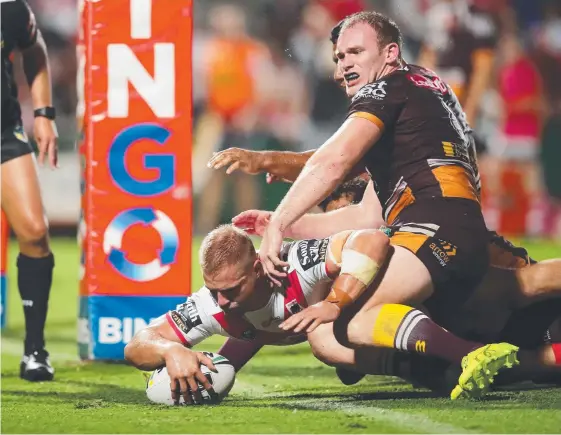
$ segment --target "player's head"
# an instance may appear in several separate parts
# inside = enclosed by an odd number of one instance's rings
[[[330,40],[333,45],[332,55],[333,53],[333,60],[335,64],[334,79],[341,87],[345,87],[344,80],[344,76],[342,72],[342,69],[338,67],[338,61],[336,56],[337,42],[339,38],[340,32],[345,20],[344,19],[338,22],[337,25],[332,28],[330,36]]]
[[[352,204],[356,204],[362,201],[363,195],[368,183],[368,181],[361,177],[357,177],[342,184],[323,201],[318,206],[325,212],[336,210]]]
[[[382,14],[375,12],[368,11],[353,14],[345,19],[340,29],[335,53],[341,73],[336,72],[335,76],[342,74],[344,79],[347,95],[352,96],[365,85],[379,79],[389,67],[399,66],[402,60],[401,56],[402,38],[401,32],[394,21]]]
[[[245,232],[231,225],[222,225],[210,232],[203,240],[199,254],[199,259],[202,270],[205,285],[211,292],[219,305],[225,312],[232,311],[244,311],[252,305],[250,299],[255,289],[259,278],[264,276],[262,267],[251,239]]]
[[[214,6],[209,12],[209,23],[211,28],[217,35],[232,39],[243,37],[246,33],[246,16],[244,10],[237,5],[232,3],[225,3]]]

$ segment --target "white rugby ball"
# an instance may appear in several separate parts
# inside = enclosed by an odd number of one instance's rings
[[[212,371],[204,365],[201,365],[201,371],[210,381],[216,394],[212,396],[198,383],[204,403],[205,404],[214,404],[218,403],[227,396],[234,384],[235,378],[235,370],[229,360],[217,353],[203,352],[206,355],[213,361],[218,373]],[[163,367],[152,372],[147,381],[146,392],[148,399],[153,403],[169,405],[174,405],[171,392],[170,379],[166,367]],[[186,405],[183,397],[180,397],[180,405]]]

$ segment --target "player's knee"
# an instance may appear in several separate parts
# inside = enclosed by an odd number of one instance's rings
[[[370,345],[372,343],[371,336],[371,332],[367,326],[368,320],[365,316],[359,313],[348,323],[347,328],[347,334],[348,346],[354,348]]]
[[[34,249],[48,249],[48,227],[44,219],[42,218],[32,219],[18,225],[16,234],[21,247],[28,247]]]
[[[334,364],[331,353],[329,351],[329,345],[330,339],[326,338],[326,334],[321,334],[322,331],[316,330],[308,335],[308,340],[312,353],[316,359],[327,365],[331,366]]]
[[[361,252],[374,260],[380,265],[384,260],[387,254],[390,244],[389,238],[382,232],[378,230],[361,230],[356,232],[348,242],[347,241],[346,247]]]
[[[326,346],[321,342],[313,342],[315,343],[310,342],[312,353],[316,359],[325,364],[329,366],[334,366],[335,362],[332,357]]]

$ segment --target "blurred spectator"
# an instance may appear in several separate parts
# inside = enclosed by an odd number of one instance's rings
[[[235,4],[222,4],[212,9],[208,15],[212,34],[205,41],[203,63],[206,91],[206,111],[200,118],[196,127],[194,168],[198,170],[207,166],[202,163],[207,161],[212,152],[233,146],[242,147],[251,147],[258,124],[267,85],[274,79],[270,74],[270,53],[262,43],[248,35],[245,11]],[[216,172],[210,177],[194,173],[195,190],[201,191],[201,200],[198,207],[197,227],[200,231],[208,232],[218,224],[223,201],[226,176],[223,172]],[[235,203],[239,211],[253,208],[257,205],[258,195],[254,177],[236,175],[232,179]]]
[[[498,34],[496,17],[483,7],[488,4],[476,1],[458,0],[437,0],[428,11],[426,20],[428,28],[418,63],[423,66],[436,71],[453,89],[462,104],[468,121],[472,127],[476,126],[481,100],[490,83]]]
[[[485,187],[500,203],[504,201],[505,196],[500,187],[500,182],[503,175],[504,169],[508,167],[509,171],[525,175],[521,194],[527,195],[530,201],[529,205],[530,210],[539,208],[542,201],[542,186],[540,169],[538,160],[541,134],[545,111],[545,102],[543,94],[541,77],[534,63],[523,49],[519,37],[514,34],[508,33],[502,36],[499,51],[501,58],[498,74],[498,89],[502,104],[502,118],[498,136],[490,142],[488,159],[493,161],[493,169],[488,171]]]
[[[329,38],[331,27],[347,15],[363,9],[373,9],[388,14],[401,26],[405,42],[405,59],[434,69],[454,88],[475,131],[488,138],[490,160],[480,158],[484,197],[487,192],[509,200],[528,188],[537,202],[542,200],[541,190],[548,192],[552,206],[546,226],[553,232],[557,218],[561,238],[561,145],[561,2],[557,0],[242,0],[194,0],[193,65],[194,144],[193,171],[198,231],[206,231],[219,222],[222,207],[228,215],[242,209],[268,204],[269,208],[276,206],[281,185],[267,186],[266,195],[259,195],[259,187],[265,185],[261,178],[238,175],[228,179],[222,172],[207,170],[206,163],[214,151],[230,146],[258,149],[281,148],[303,150],[317,147],[335,131],[343,120],[348,102],[344,93],[333,80],[332,48]],[[51,60],[53,86],[61,151],[75,152],[76,66],[77,0],[28,0],[35,11],[46,40]],[[25,125],[30,127],[32,114],[25,78],[18,74]],[[502,223],[524,218],[533,207],[514,206],[503,211]],[[505,185],[497,176],[500,172],[511,173],[516,167],[523,171],[519,187]]]

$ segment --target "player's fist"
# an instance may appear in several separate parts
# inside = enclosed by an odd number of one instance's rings
[[[253,175],[260,173],[265,169],[263,167],[264,157],[263,153],[239,148],[230,148],[214,154],[207,164],[208,167],[214,169],[219,169],[228,166],[225,172],[229,175],[231,174],[236,170],[240,170],[248,174]]]
[[[266,227],[269,223],[272,212],[259,210],[247,210],[232,218],[232,224],[237,227],[247,232],[248,234],[261,236],[264,234]]]

